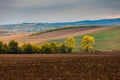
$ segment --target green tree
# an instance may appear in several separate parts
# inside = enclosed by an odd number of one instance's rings
[[[67,53],[67,47],[65,43],[63,43],[60,48],[60,52],[63,53]]]
[[[22,51],[22,53],[24,53],[28,54],[33,53],[33,48],[32,44],[28,43],[27,44],[23,44],[21,47]]]
[[[9,53],[15,54],[20,52],[19,49],[18,44],[19,43],[13,40],[12,39],[9,43]]]
[[[3,53],[7,54],[8,52],[9,54],[9,47],[5,42],[3,45]]]
[[[56,42],[51,42],[50,45],[51,45],[52,53],[56,53],[59,52],[58,49],[57,45],[59,44]]]
[[[3,43],[4,42],[0,41],[0,54],[3,53]]]

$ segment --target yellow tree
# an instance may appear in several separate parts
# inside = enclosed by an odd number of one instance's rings
[[[42,52],[45,53],[54,53],[56,51],[54,49],[49,42],[44,42],[46,43],[43,43],[41,47],[42,47]]]
[[[70,36],[72,37],[68,37],[65,41],[66,42],[64,42],[67,49],[67,52],[70,52],[74,49],[76,44],[76,39],[75,41],[74,37]]]
[[[81,45],[82,50],[86,52],[90,52],[93,48],[92,43],[94,43],[95,40],[94,37],[87,35],[83,37],[82,42],[82,47]]]

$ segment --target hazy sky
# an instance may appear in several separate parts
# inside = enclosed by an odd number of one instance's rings
[[[14,23],[31,22],[65,22],[71,21],[88,20],[88,19],[90,20],[106,18],[116,18],[120,17],[120,0],[0,0],[0,24],[9,24]]]

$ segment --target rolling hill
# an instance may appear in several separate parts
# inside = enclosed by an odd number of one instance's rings
[[[71,26],[113,26],[120,25],[120,18],[117,18],[113,19],[108,19],[94,20],[88,20],[80,21],[72,22],[68,22],[54,23],[28,23],[14,24],[6,25],[8,24],[4,25],[0,25],[0,30],[5,30],[17,32],[33,32],[42,31],[47,29],[56,28],[64,27],[68,26],[66,27]]]
[[[90,35],[94,37],[95,39],[94,49],[102,51],[104,51],[109,50],[107,51],[116,50],[114,51],[120,50],[120,33],[119,35],[120,31],[120,27],[115,27],[107,29],[97,31],[95,32],[84,34],[79,36],[75,36],[76,42],[77,42],[76,47],[77,45],[76,50],[80,49],[81,41],[83,36],[86,35]],[[59,39],[55,40],[51,40],[54,41],[59,42],[63,42],[64,39]]]
[[[114,26],[110,27],[111,26],[107,27],[84,27],[80,28],[82,27],[78,28],[73,28],[62,30],[54,31],[41,34],[34,35],[30,35],[34,33],[18,33],[7,36],[8,35],[4,36],[0,36],[0,38],[2,41],[7,43],[11,40],[15,40],[21,44],[26,43],[32,43],[37,44],[51,40],[59,39],[64,38],[71,36],[77,36],[86,34],[96,32],[103,30],[109,29],[110,28],[114,28]]]
[[[83,36],[88,34],[89,35],[93,35],[91,36],[95,37],[96,41],[95,39],[95,49],[100,50],[120,50],[120,27],[114,26],[109,27],[111,26],[107,27],[89,27],[71,28],[63,30],[60,30],[48,32],[40,34],[34,35],[30,35],[34,33],[18,33],[7,36],[0,36],[1,41],[8,43],[11,40],[17,40],[15,41],[19,42],[19,44],[27,43],[31,43],[38,44],[48,41],[52,41],[61,42],[67,37],[71,36],[75,36],[75,38],[77,41],[77,46],[76,50],[78,50],[80,46],[81,42],[81,40]]]

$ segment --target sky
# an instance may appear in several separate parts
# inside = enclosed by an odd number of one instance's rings
[[[89,20],[93,20],[109,18],[120,18],[120,0],[0,0],[0,24],[13,24],[17,23],[32,22],[36,22],[34,23],[41,22],[41,23],[44,22],[52,23],[57,22],[70,22],[74,21]]]

